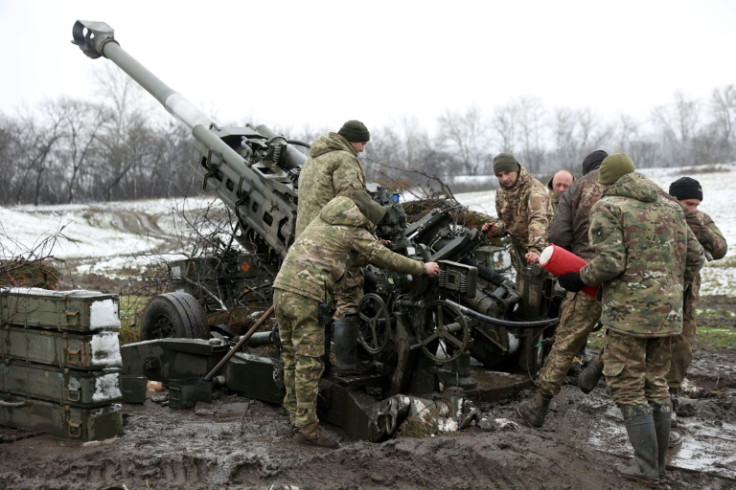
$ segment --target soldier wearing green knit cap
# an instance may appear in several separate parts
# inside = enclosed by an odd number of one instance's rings
[[[601,322],[606,331],[603,353],[603,373],[609,393],[622,413],[630,442],[634,450],[634,464],[617,470],[623,477],[655,485],[665,476],[667,450],[669,441],[672,406],[666,377],[670,365],[672,337],[681,334],[683,322],[683,294],[704,262],[703,250],[687,224],[681,207],[663,195],[659,187],[635,170],[634,163],[628,155],[619,153],[606,157],[599,168],[598,181],[604,188],[602,196],[590,210],[589,240],[596,254],[579,272],[559,276],[558,281],[566,290],[576,292],[586,286],[599,286],[601,293]]]
[[[347,196],[351,191],[366,191],[366,173],[357,155],[363,151],[370,138],[370,132],[362,121],[352,119],[345,122],[337,132],[332,132],[317,139],[310,147],[310,155],[301,169],[298,184],[298,204],[295,234],[296,239],[330,200],[337,196]],[[337,345],[356,345],[358,328],[356,318],[358,305],[363,295],[363,262],[349,263],[344,276],[335,289],[336,308],[334,316],[332,337]],[[346,352],[336,347],[333,352],[336,357],[335,362],[336,374],[344,374],[353,373],[360,368],[358,361],[352,354],[354,347]]]
[[[493,158],[494,173],[499,180],[499,188],[496,193],[495,200],[497,219],[484,224],[481,229],[489,238],[510,235],[514,244],[527,264],[537,264],[540,252],[547,246],[547,234],[550,221],[553,214],[549,195],[544,185],[539,181],[509,153],[500,153]]]

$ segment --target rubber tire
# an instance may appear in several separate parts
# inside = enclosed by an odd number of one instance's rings
[[[205,312],[202,307],[193,296],[185,292],[177,291],[156,296],[149,302],[144,311],[141,327],[141,340],[149,340],[163,338],[195,338],[208,339],[210,334]]]

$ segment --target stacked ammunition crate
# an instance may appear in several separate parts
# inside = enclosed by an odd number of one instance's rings
[[[36,288],[0,288],[0,425],[26,430],[46,432],[60,438],[83,441],[107,439],[122,434],[122,418],[120,382],[119,378],[122,365],[119,341],[120,322],[117,296],[84,290],[64,291],[52,291]]]

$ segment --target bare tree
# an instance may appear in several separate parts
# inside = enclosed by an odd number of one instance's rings
[[[484,119],[478,107],[472,107],[463,113],[449,111],[439,117],[438,121],[441,141],[448,145],[448,150],[457,155],[463,166],[464,173],[468,175],[476,175],[484,172],[489,159],[490,136],[488,123]]]

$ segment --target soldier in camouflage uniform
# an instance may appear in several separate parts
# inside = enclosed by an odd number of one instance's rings
[[[345,273],[350,262],[359,259],[393,271],[414,274],[437,274],[440,266],[435,262],[423,263],[390,251],[372,234],[376,226],[383,218],[387,210],[374,202],[365,191],[352,191],[350,197],[338,196],[330,201],[307,227],[291,247],[274,282],[274,305],[281,343],[285,390],[284,404],[296,431],[294,437],[298,442],[326,447],[337,447],[337,442],[321,432],[316,412],[319,380],[324,370],[323,360],[325,331],[318,318],[319,304],[326,299],[330,302],[337,284]]]
[[[717,260],[723,258],[727,251],[727,243],[723,235],[713,221],[710,216],[697,209],[703,198],[703,192],[699,182],[689,177],[683,177],[671,183],[669,190],[669,194],[678,200],[684,211],[687,223],[705,250],[707,260]],[[682,333],[672,338],[672,362],[667,378],[668,384],[671,392],[676,393],[680,388],[692,359],[692,346],[696,332],[697,318],[697,304],[701,280],[699,272],[690,287],[685,290],[683,326]]]
[[[493,158],[494,172],[500,183],[495,196],[496,211],[498,218],[483,225],[481,229],[489,237],[500,237],[508,234],[527,264],[537,264],[540,252],[547,246],[547,233],[552,214],[549,195],[544,185],[535,178],[509,153],[501,153]]]
[[[562,169],[556,172],[548,182],[547,187],[549,191],[551,205],[554,213],[556,212],[561,196],[575,181],[574,175],[570,171]]]
[[[352,190],[366,190],[366,173],[358,157],[370,139],[370,133],[364,124],[357,120],[346,121],[337,133],[332,132],[316,140],[310,147],[310,156],[300,170],[297,216],[295,234],[297,238],[328,202],[333,198],[340,195],[348,195]],[[358,326],[355,317],[358,305],[363,295],[363,268],[365,264],[361,262],[348,263],[343,279],[336,285],[335,292],[336,307],[332,326],[334,343],[335,367],[339,373],[350,373],[357,372],[359,368],[358,360],[354,355],[357,338]],[[354,346],[343,349],[342,346]]]
[[[589,239],[596,252],[595,257],[577,273],[564,274],[557,279],[567,291],[579,291],[585,286],[600,286],[602,306],[601,320],[606,330],[603,372],[610,395],[622,412],[630,442],[633,446],[635,464],[618,470],[622,476],[652,484],[664,477],[672,408],[666,378],[670,363],[672,337],[682,332],[684,285],[691,282],[704,261],[703,250],[685,220],[684,214],[678,205],[659,195],[657,186],[635,170],[632,160],[624,153],[607,156],[600,167],[598,181],[605,186],[603,196],[591,209]]]
[[[558,394],[575,357],[585,346],[588,336],[600,319],[601,311],[600,303],[583,292],[568,292],[560,306],[560,321],[555,333],[555,339],[544,365],[540,371],[536,382],[537,390],[532,400],[522,402],[517,408],[517,412],[527,424],[536,427],[542,427],[552,397]],[[598,168],[608,154],[604,151],[599,150],[587,155],[583,162],[583,177],[572,184],[567,192],[563,192],[549,230],[549,241],[589,261],[593,258],[594,252],[588,240],[589,214],[592,207],[602,194],[603,188],[598,182]]]

